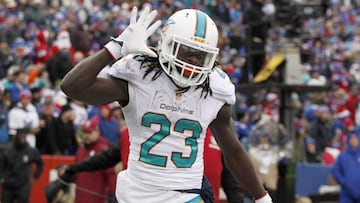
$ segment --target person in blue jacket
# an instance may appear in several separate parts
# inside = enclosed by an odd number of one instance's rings
[[[359,188],[360,178],[360,133],[354,131],[347,134],[347,148],[341,152],[336,161],[334,165],[333,164],[332,174],[335,179],[341,186],[341,190],[339,196],[339,203],[360,203],[360,192]]]

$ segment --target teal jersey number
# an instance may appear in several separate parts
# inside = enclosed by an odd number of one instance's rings
[[[153,113],[145,113],[142,119],[142,125],[146,127],[151,127],[152,124],[156,124],[160,125],[160,130],[152,135],[149,139],[142,143],[141,147],[140,156],[140,161],[156,166],[165,167],[167,163],[167,156],[159,155],[150,153],[150,150],[163,140],[166,137],[170,135],[171,123],[165,115]],[[179,119],[175,124],[173,130],[177,132],[182,133],[186,130],[192,131],[192,136],[185,138],[185,145],[191,147],[191,152],[188,157],[184,156],[182,152],[172,152],[171,159],[178,168],[190,168],[194,163],[196,159],[198,148],[197,140],[200,136],[203,129],[198,121],[191,120],[185,119]]]

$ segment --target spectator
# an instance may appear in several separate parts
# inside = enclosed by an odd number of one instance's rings
[[[31,92],[27,90],[23,90],[22,92],[21,90],[19,97],[19,101],[16,106],[13,107],[9,112],[9,134],[11,135],[15,135],[16,133],[16,129],[24,127],[27,128],[27,134],[26,138],[31,147],[36,147],[36,141],[35,134],[38,133],[39,129],[39,119],[38,114],[35,108],[31,103],[32,97]]]
[[[249,121],[250,123],[250,117],[248,108],[246,105],[242,105],[238,111],[236,115],[237,121],[235,122],[235,126],[238,137],[240,141],[245,148],[246,149],[248,149],[248,137],[251,131]]]
[[[61,154],[56,140],[57,136],[55,123],[57,118],[54,115],[54,105],[52,101],[47,101],[41,105],[41,113],[39,114],[40,122],[40,130],[38,134],[36,135],[37,141],[37,147],[42,154]]]
[[[71,100],[69,104],[72,109],[74,113],[74,122],[75,130],[78,131],[81,127],[88,119],[88,114],[86,106],[88,106],[82,102],[78,100]]]
[[[3,88],[0,83],[0,144],[4,144],[8,142],[9,141],[8,128],[8,108],[6,105],[4,95],[4,88]]]
[[[295,131],[294,143],[293,148],[294,146],[293,155],[293,161],[296,163],[303,162],[306,160],[305,151],[305,140],[308,135],[308,133],[306,128],[304,125],[302,120],[299,120],[294,123]]]
[[[254,163],[256,169],[259,173],[265,187],[276,203],[276,194],[278,178],[279,178],[278,163],[280,160],[279,148],[276,144],[272,143],[271,138],[272,135],[269,132],[260,130],[255,134],[251,136],[257,136],[257,144],[249,149],[249,154],[251,159]]]
[[[78,24],[74,26],[69,29],[71,43],[74,50],[75,51],[81,51],[85,57],[89,55],[90,47],[91,49],[92,39],[92,35],[90,35],[89,31],[84,28],[84,25],[80,24]]]
[[[114,200],[110,202],[115,202],[114,196],[115,192],[116,179],[115,168],[111,167],[101,170],[90,172],[86,172],[78,173],[74,178],[77,186],[97,193],[105,196],[110,195],[112,200]],[[94,120],[88,120],[82,125],[81,129],[83,133],[83,145],[79,147],[76,153],[75,158],[75,163],[79,163],[85,159],[89,158],[108,148],[108,145],[104,144],[100,139],[100,135],[97,122]],[[104,203],[107,201],[104,198],[90,194],[80,190],[76,190],[75,202],[80,203],[96,202],[100,203]]]
[[[214,137],[212,132],[208,129],[206,133],[206,136],[204,145],[204,173],[205,175],[208,179],[212,187],[214,194],[215,199],[215,203],[219,203],[220,201],[220,194],[221,182],[222,176],[221,176],[223,169],[222,157],[220,149]]]
[[[65,105],[61,107],[61,111],[59,116],[58,117],[55,121],[55,127],[56,137],[57,149],[54,149],[55,152],[58,151],[62,154],[67,155],[74,155],[78,146],[78,144],[75,137],[76,133],[75,127],[74,124],[74,113],[72,109],[69,105]]]
[[[321,157],[322,153],[320,150],[317,150],[316,140],[310,136],[305,139],[305,150],[306,150],[305,154],[307,162],[312,163],[321,163],[322,159]]]
[[[26,23],[35,22],[37,26],[45,25],[45,21],[46,19],[42,9],[42,0],[32,0],[28,6],[26,6],[26,8],[24,11],[24,19]]]
[[[119,102],[114,102],[110,104],[111,109],[112,113],[111,113],[114,118],[116,119],[120,126],[120,130],[123,131],[121,130],[127,127],[126,123],[121,107],[118,103]]]
[[[266,113],[259,109],[256,108],[251,110],[251,119],[253,123],[251,128],[251,132],[249,136],[249,152],[252,148],[256,149],[258,148],[259,140],[259,135],[266,133],[269,138],[263,138],[266,139],[270,139],[269,143],[270,143],[272,149],[267,151],[269,156],[264,160],[265,164],[264,166],[268,166],[268,168],[259,167],[261,168],[259,170],[265,169],[263,173],[265,177],[269,178],[270,184],[271,184],[270,189],[272,189],[272,197],[277,201],[281,202],[285,201],[284,196],[280,190],[278,190],[278,184],[284,186],[281,188],[285,188],[284,184],[287,173],[288,161],[291,157],[293,151],[292,142],[292,138],[285,127],[274,118]],[[273,181],[272,174],[277,176],[277,183],[274,188]],[[275,160],[277,160],[276,164],[276,168],[271,168],[275,170],[269,170],[270,166],[274,166],[272,162]],[[270,150],[274,154],[269,153]]]
[[[2,42],[0,38],[0,80],[5,76],[8,70],[11,65],[11,50],[8,43],[6,42]]]
[[[34,87],[30,88],[30,89],[32,96],[31,104],[32,102],[32,104],[35,108],[37,112],[40,112],[40,100],[42,95],[41,90],[41,89],[37,87]]]
[[[339,203],[355,203],[360,202],[360,191],[358,185],[360,178],[360,166],[359,162],[360,158],[360,146],[359,144],[360,140],[359,135],[355,132],[351,132],[347,134],[347,147],[344,151],[340,153],[334,165],[333,164],[332,174],[337,183],[340,184],[341,188],[339,199]]]
[[[111,143],[117,142],[120,136],[120,125],[118,121],[112,116],[112,113],[110,105],[103,105],[99,106],[100,113],[98,121],[99,125],[100,134]]]
[[[0,178],[2,185],[2,203],[28,203],[30,195],[32,185],[40,176],[42,172],[43,168],[43,161],[40,155],[39,151],[32,147],[26,142],[27,130],[26,128],[20,128],[16,130],[14,142],[8,144],[8,145],[4,152],[4,155],[0,161]],[[32,164],[36,163],[36,169],[33,173],[32,168]]]
[[[313,70],[311,74],[311,78],[308,80],[307,85],[318,86],[325,86],[327,84],[327,80],[325,76],[321,74],[320,73],[318,70]]]
[[[10,66],[7,72],[7,76],[4,78],[3,78],[1,82],[4,88],[5,89],[10,90],[14,83],[15,79],[15,73],[16,73],[20,70],[20,66],[16,65],[11,65],[13,66]]]
[[[251,108],[250,113],[250,119],[252,123],[251,129],[251,133],[250,134],[254,133],[256,134],[259,130],[267,132],[271,135],[270,139],[272,144],[277,145],[282,153],[286,154],[287,158],[291,156],[291,138],[286,128],[271,116],[262,111],[260,108]],[[257,145],[257,142],[256,137],[249,135],[249,146],[250,148],[253,144]],[[255,138],[255,140],[252,139]]]
[[[48,59],[50,55],[50,48],[47,42],[49,34],[50,33],[44,30],[40,30],[36,35],[36,38],[34,42],[34,49],[35,53],[34,60],[34,64],[38,64],[38,63],[42,65],[45,64]]]
[[[62,79],[67,72],[72,68],[73,64],[71,54],[70,52],[71,44],[69,37],[69,33],[66,31],[62,31],[58,34],[57,39],[58,40],[54,42],[58,50],[55,55],[49,58],[46,63],[46,69],[49,74],[50,80],[53,87],[57,87],[57,82]]]
[[[54,181],[53,181],[45,187],[45,195],[48,203],[61,203],[74,202],[74,196],[73,192],[68,185],[62,184],[59,179],[61,178],[57,177],[58,178]],[[59,174],[65,170],[67,166],[64,164],[59,164],[56,168],[57,174]]]
[[[325,147],[329,145],[334,136],[333,128],[333,124],[331,119],[330,108],[325,105],[323,105],[318,108],[317,112],[318,112],[317,118],[315,121],[312,125],[309,132],[310,136],[315,139],[316,143],[316,148],[318,152],[322,152],[325,148]]]
[[[9,90],[10,90],[11,100],[12,105],[16,105],[19,101],[19,95],[22,90],[30,90],[29,86],[27,85],[25,80],[26,76],[26,73],[22,70],[20,69],[14,73],[14,81]]]

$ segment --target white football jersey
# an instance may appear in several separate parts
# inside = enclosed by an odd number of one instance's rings
[[[206,97],[201,97],[202,88],[196,89],[194,86],[184,93],[180,94],[176,94],[177,88],[165,73],[162,73],[156,80],[152,80],[153,73],[152,72],[144,78],[146,68],[140,68],[140,62],[135,60],[129,55],[115,63],[109,70],[109,74],[114,77],[128,81],[129,103],[122,109],[128,126],[130,138],[130,150],[127,174],[136,182],[144,186],[168,190],[174,190],[197,189],[201,188],[201,184],[203,173],[203,159],[204,141],[207,127],[216,117],[220,109],[225,103],[230,104],[235,104],[235,90],[233,85],[226,74],[217,68],[209,75],[210,79],[210,84],[213,94]]]

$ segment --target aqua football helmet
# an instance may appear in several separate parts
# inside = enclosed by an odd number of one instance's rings
[[[161,38],[159,42],[159,60],[162,68],[168,76],[170,76],[175,83],[176,84],[181,87],[185,87],[199,85],[203,83],[212,69],[214,65],[219,49],[217,48],[218,36],[218,30],[214,22],[208,15],[201,11],[193,9],[183,9],[173,14],[166,22],[161,32]]]

